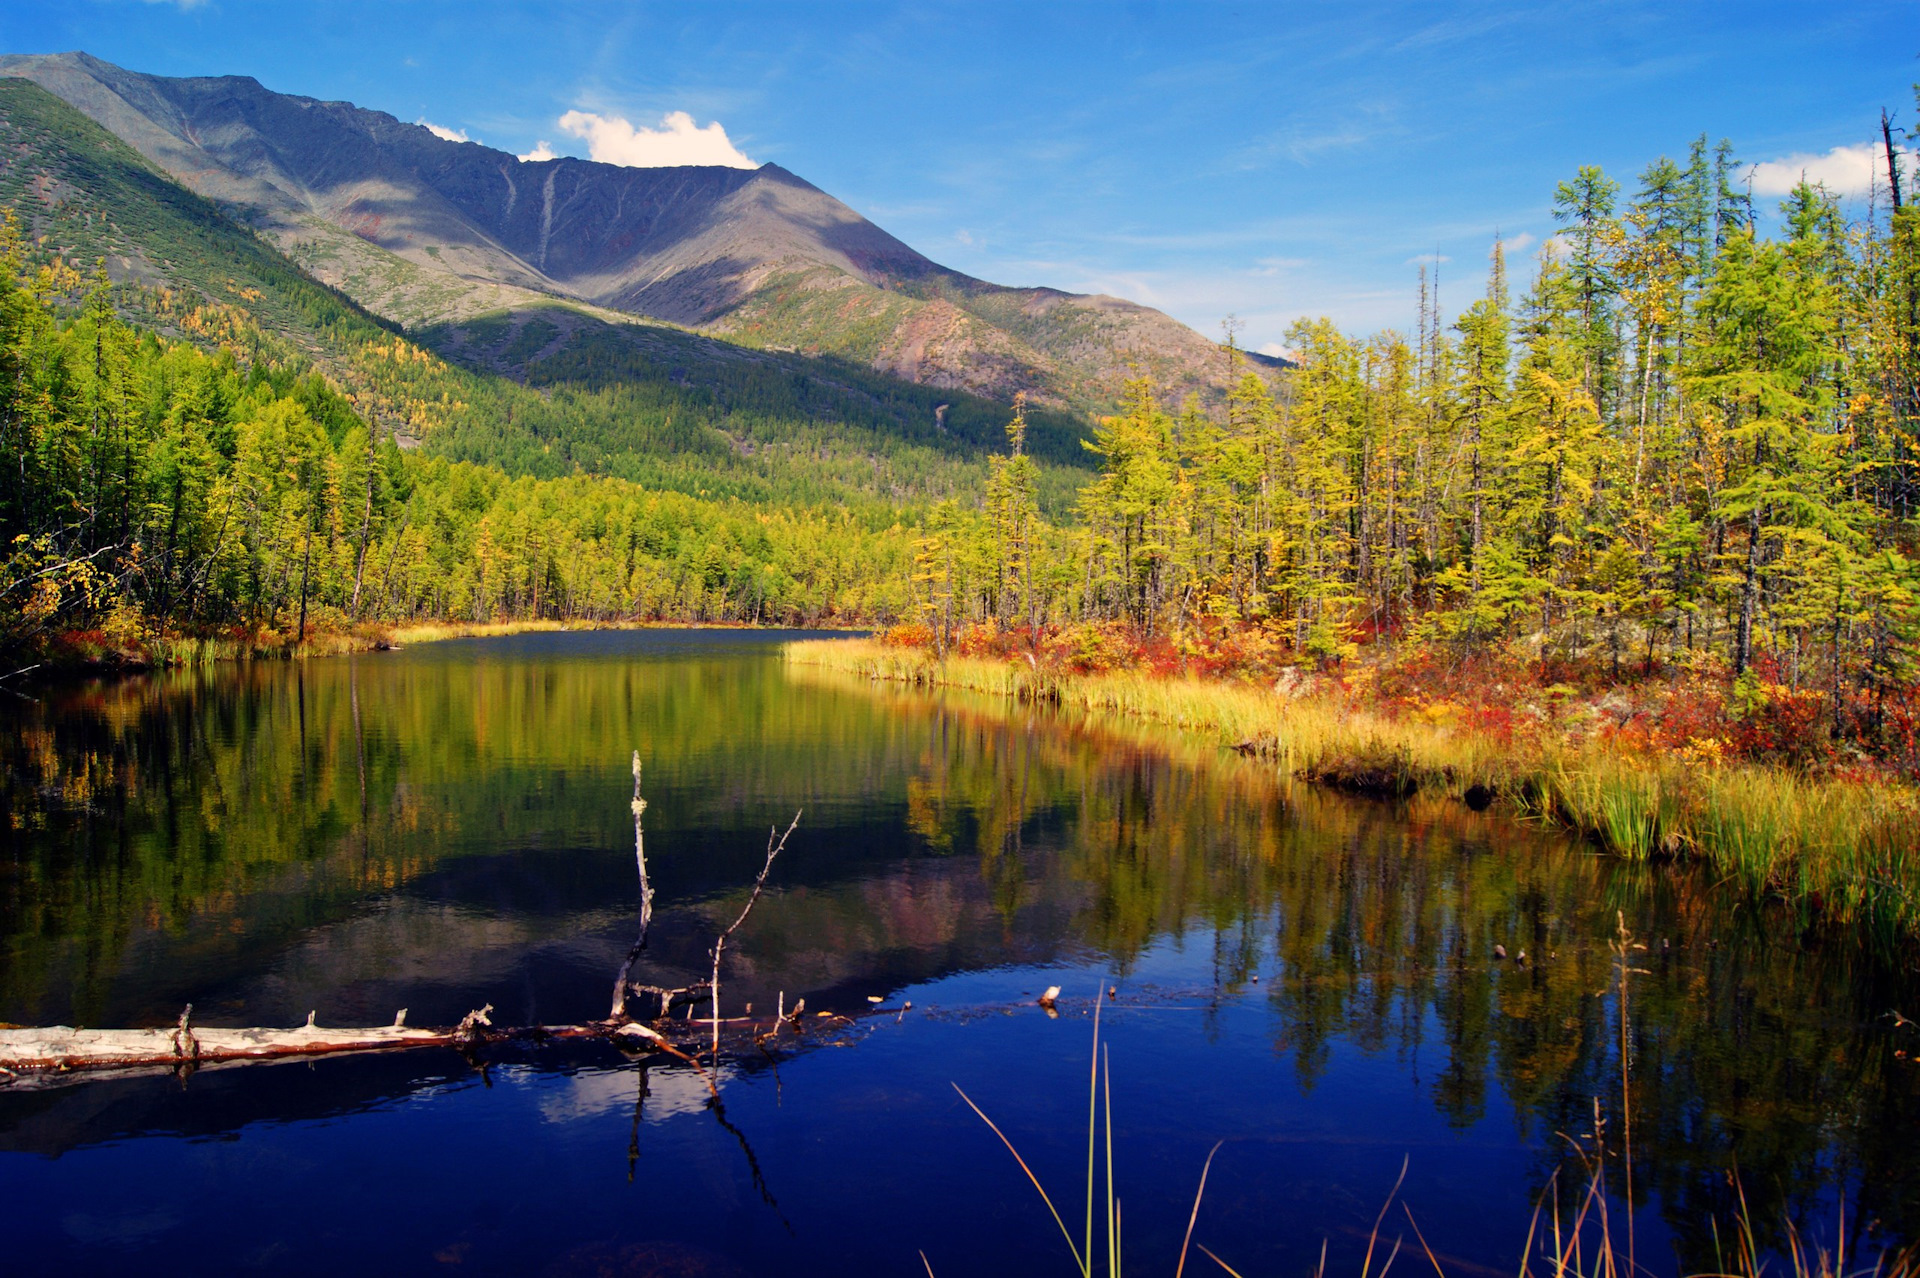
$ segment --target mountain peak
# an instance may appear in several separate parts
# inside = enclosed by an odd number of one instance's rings
[[[550,299],[707,329],[737,341],[848,357],[931,384],[1094,407],[1111,403],[1133,367],[1152,371],[1172,394],[1218,394],[1225,384],[1217,345],[1149,307],[1043,289],[1003,289],[941,266],[783,166],[637,168],[566,157],[531,164],[489,146],[453,142],[382,111],[273,92],[247,76],[174,78],[144,75],[79,53],[0,57],[0,72],[34,80],[128,142],[180,182],[239,212],[293,257],[376,312],[411,326],[438,323]]]

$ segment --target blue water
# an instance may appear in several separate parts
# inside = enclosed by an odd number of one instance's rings
[[[717,1107],[689,1069],[591,1044],[385,1054],[0,1091],[0,1199],[9,1272],[645,1274],[1071,1274],[1075,1259],[1025,1173],[955,1087],[996,1121],[1051,1192],[1077,1242],[1084,1226],[1092,1007],[1100,1001],[1123,1248],[1130,1271],[1172,1273],[1206,1154],[1219,1142],[1193,1236],[1244,1274],[1358,1271],[1371,1236],[1426,1273],[1422,1238],[1449,1274],[1516,1271],[1538,1203],[1573,1205],[1589,1182],[1597,1099],[1615,1239],[1657,1274],[1712,1265],[1710,1220],[1730,1225],[1735,1166],[1763,1241],[1785,1230],[1870,1253],[1914,1233],[1920,1081],[1887,1007],[1913,1005],[1905,966],[1676,871],[1629,867],[1513,820],[1436,801],[1396,805],[1322,795],[1219,750],[955,695],[912,693],[785,666],[764,634],[638,632],[463,641],[362,657],[46,688],[11,722],[1,1019],[110,1025],[167,1024],[189,1000],[202,1024],[355,1023],[447,1023],[486,1000],[502,1025],[598,1017],[636,924],[628,752],[645,760],[648,854],[660,907],[642,976],[672,985],[697,976],[713,933],[739,909],[772,825],[804,815],[729,963],[726,1011],[797,999],[844,1016],[725,1063]],[[1629,1025],[1636,1211],[1625,1209],[1615,932],[1623,920],[1638,941]],[[1033,1001],[1051,983],[1065,990],[1057,1018]]]

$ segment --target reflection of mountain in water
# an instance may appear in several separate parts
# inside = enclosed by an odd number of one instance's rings
[[[1272,1042],[1308,1088],[1339,1075],[1343,1053],[1395,1061],[1456,1126],[1509,1110],[1545,1175],[1563,1157],[1555,1133],[1588,1130],[1594,1098],[1618,1099],[1620,1031],[1609,948],[1619,913],[1642,942],[1631,1027],[1638,1189],[1658,1191],[1689,1255],[1704,1256],[1711,1240],[1684,1232],[1736,1207],[1725,1170],[1737,1158],[1756,1227],[1816,1207],[1837,1174],[1854,1188],[1849,1220],[1906,1231],[1920,1218],[1920,1163],[1905,1136],[1920,1118],[1920,1072],[1899,1057],[1885,1009],[1911,1004],[1912,981],[1836,938],[1801,937],[1789,921],[1706,890],[1695,877],[1626,866],[1518,825],[1436,803],[1372,805],[1286,787],[1256,764],[1181,758],[1181,747],[967,700],[901,694],[785,668],[751,649],[666,658],[645,637],[614,634],[128,681],[52,694],[6,737],[7,810],[21,869],[4,880],[1,1016],[125,1023],[170,1018],[188,998],[224,1021],[383,1021],[403,1005],[414,1022],[449,1021],[484,999],[516,1023],[597,1015],[634,925],[626,752],[638,742],[647,761],[648,846],[661,906],[649,959],[658,979],[692,977],[758,864],[768,824],[804,807],[802,827],[744,935],[727,997],[859,1010],[867,996],[1000,965],[1082,964],[1268,1009]],[[191,1086],[232,1089],[231,1120],[376,1103],[444,1077],[419,1060],[347,1065],[329,1085],[200,1077]],[[5,1101],[9,1144],[43,1149],[168,1122],[103,1085],[48,1102]],[[1529,962],[1494,961],[1496,942]]]
[[[498,1044],[488,1052],[489,1080],[483,1083],[473,1065],[452,1049],[346,1055],[324,1059],[201,1069],[184,1082],[157,1076],[109,1078],[41,1092],[5,1095],[0,1108],[0,1141],[7,1150],[57,1156],[79,1148],[141,1135],[210,1138],[233,1134],[252,1124],[312,1122],[368,1112],[423,1093],[461,1087],[511,1085],[520,1072],[534,1068],[563,1080],[544,1092],[540,1110],[555,1122],[633,1112],[638,1077],[617,1049],[602,1042],[578,1041],[534,1048]],[[704,1110],[709,1093],[694,1073],[677,1069],[647,1070],[647,1114],[657,1119]],[[764,1060],[749,1059],[725,1065],[721,1077],[755,1074],[769,1067]]]

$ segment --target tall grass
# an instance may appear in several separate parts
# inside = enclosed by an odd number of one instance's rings
[[[543,619],[487,623],[427,622],[390,629],[385,638],[393,647],[469,637],[493,637],[568,630],[609,628],[589,623],[566,623]]]
[[[927,652],[864,640],[809,640],[786,645],[786,661],[796,666],[839,670],[867,679],[968,689],[1017,701],[1150,721],[1273,760],[1294,775],[1332,785],[1385,793],[1425,792],[1465,797],[1474,789],[1500,796],[1524,814],[1571,829],[1629,858],[1693,857],[1722,869],[1729,883],[1754,897],[1782,897],[1835,922],[1862,924],[1892,939],[1920,933],[1920,793],[1902,784],[1822,778],[1747,763],[1686,761],[1599,745],[1574,747],[1538,740],[1510,745],[1462,727],[1382,714],[1318,698],[1291,698],[1258,685],[1123,672],[1074,674],[1042,669],[1028,662],[953,656],[938,662]]]

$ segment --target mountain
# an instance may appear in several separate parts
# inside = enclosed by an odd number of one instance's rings
[[[911,381],[1004,399],[1022,389],[1043,402],[1092,411],[1110,405],[1133,368],[1151,373],[1171,398],[1218,396],[1231,372],[1219,345],[1157,311],[1116,298],[993,285],[938,265],[804,179],[772,163],[753,170],[715,167],[631,168],[567,158],[529,162],[479,144],[449,141],[380,111],[272,92],[248,77],[170,78],[133,73],[81,53],[0,57],[0,74],[31,79],[120,137],[157,166],[259,231],[308,272],[380,315],[454,353],[472,346],[472,321],[505,313],[516,329],[541,312],[572,311],[556,323],[565,338],[586,319],[604,322],[643,317],[700,330],[742,345],[844,358]],[[1253,366],[1274,369],[1280,362],[1253,356]]]
[[[459,348],[441,360],[339,291],[317,282],[263,238],[176,181],[103,127],[29,80],[0,76],[0,209],[15,218],[30,244],[29,268],[65,261],[84,268],[104,260],[124,314],[161,336],[236,352],[246,364],[296,375],[316,366],[361,416],[402,447],[538,478],[599,474],[689,494],[790,508],[830,502],[884,524],[897,518],[899,507],[978,491],[988,453],[1003,447],[1007,405],[969,394],[908,383],[846,361],[747,347],[662,323],[550,300],[425,334]],[[1086,474],[1085,425],[1066,412],[1030,411],[1029,450],[1042,460],[1042,497],[1050,510],[1065,511]]]

